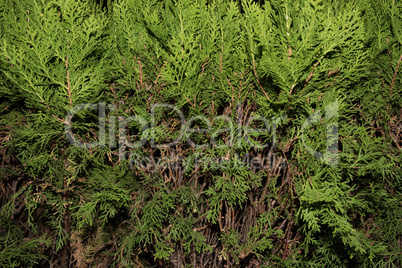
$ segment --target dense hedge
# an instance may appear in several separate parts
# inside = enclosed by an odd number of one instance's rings
[[[87,0],[2,0],[0,4],[0,161],[1,169],[0,192],[0,264],[4,267],[90,267],[306,267],[400,267],[402,260],[401,136],[402,128],[401,88],[402,84],[402,3],[398,1],[364,0],[354,1],[295,0],[269,1],[257,4],[252,1],[159,1],[123,0],[110,2],[106,12]]]

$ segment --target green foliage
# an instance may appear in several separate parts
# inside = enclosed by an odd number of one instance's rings
[[[1,266],[8,267],[53,265],[66,267],[70,264],[80,267],[97,265],[123,267],[213,267],[396,267],[402,264],[400,242],[402,235],[401,171],[402,5],[399,1],[368,0],[360,1],[258,1],[123,0],[110,2],[103,11],[91,1],[71,0],[49,0],[17,1],[5,0],[0,3],[0,163],[1,167],[0,254]]]

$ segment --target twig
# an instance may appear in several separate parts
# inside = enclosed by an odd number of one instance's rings
[[[155,81],[154,80],[155,85],[157,85],[161,74],[163,69],[163,66],[162,66],[160,71]],[[155,66],[158,68],[156,64]]]
[[[315,69],[316,67],[319,63],[318,61],[314,64],[313,69],[310,73],[309,76],[306,81],[304,86],[302,87],[305,88],[312,77]]]
[[[227,81],[228,83],[231,87],[233,92],[232,99],[232,106],[234,102],[234,96],[235,92],[234,88],[231,83],[229,79],[227,77]]]
[[[189,103],[190,103],[193,108],[195,108],[195,102],[194,104],[189,100],[187,96],[184,96]]]
[[[263,92],[265,96],[266,96],[269,101],[271,101],[269,97],[265,91],[264,90],[260,83],[260,82],[257,75],[255,67],[255,62],[253,58],[253,70],[257,81],[259,86]]]
[[[53,117],[59,121],[67,125],[71,124],[69,123],[64,120],[59,118],[53,114],[52,115]]]
[[[205,62],[202,66],[202,70],[201,77],[202,79],[204,72],[204,68],[208,62],[209,61],[209,57],[208,56]]]
[[[137,62],[139,65],[140,79],[141,88],[143,88],[143,79],[142,68],[141,61],[140,58]]]

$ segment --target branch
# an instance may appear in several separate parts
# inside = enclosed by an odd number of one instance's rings
[[[143,77],[142,68],[141,59],[140,59],[136,62],[139,64],[139,68],[140,80],[141,88],[143,88]]]
[[[259,86],[268,100],[271,101],[269,97],[261,85],[257,75],[255,67],[255,62],[253,58],[253,70],[257,81]]]
[[[314,64],[313,69],[310,73],[308,78],[307,79],[303,88],[305,88],[312,77],[315,69],[319,62],[318,61]]]

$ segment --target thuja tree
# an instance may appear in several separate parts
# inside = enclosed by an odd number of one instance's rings
[[[24,175],[13,182],[12,199],[2,207],[1,221],[2,229],[2,246],[1,257],[3,266],[20,266],[38,262],[40,256],[47,255],[50,263],[65,266],[70,262],[70,242],[75,231],[76,222],[72,216],[72,207],[76,206],[85,193],[81,193],[80,184],[85,182],[91,165],[100,161],[101,157],[96,157],[89,151],[70,145],[65,134],[65,126],[72,127],[77,135],[91,136],[97,122],[90,122],[91,114],[80,120],[80,113],[76,114],[73,122],[66,122],[66,115],[75,105],[83,103],[95,103],[101,99],[106,74],[110,65],[108,50],[111,45],[111,39],[107,32],[108,21],[102,13],[97,13],[83,2],[77,1],[2,1],[2,41],[1,45],[2,75],[6,80],[1,89],[2,96],[7,96],[13,107],[24,115],[22,121],[16,122],[12,137],[13,149],[24,169]],[[16,227],[16,219],[21,219],[24,223]],[[30,179],[22,179],[25,175]]]
[[[267,267],[288,266],[341,267],[400,266],[401,216],[400,180],[401,84],[401,4],[378,1],[268,1],[262,6],[249,1],[154,1],[122,0],[108,6],[108,18],[90,2],[45,0],[28,2],[3,1],[1,16],[1,110],[2,174],[1,257],[6,267],[39,264],[88,266],[97,264],[131,267],[151,266],[170,267]]]
[[[326,115],[312,121],[324,123],[315,125],[313,133],[307,134],[298,118],[290,122],[288,133],[280,136],[298,137],[290,153],[297,163],[295,167],[300,174],[295,174],[294,178],[299,204],[296,221],[304,235],[299,244],[304,252],[314,251],[313,263],[323,265],[371,265],[376,262],[374,256],[388,250],[383,240],[376,238],[378,228],[372,219],[378,216],[378,225],[387,217],[388,227],[382,225],[381,232],[392,234],[394,246],[400,234],[400,226],[397,219],[400,218],[400,201],[391,195],[381,196],[387,192],[391,193],[400,188],[400,163],[397,157],[400,138],[395,139],[395,133],[376,135],[370,127],[361,121],[369,115],[361,111],[362,106],[367,112],[374,104],[384,113],[393,109],[394,119],[400,117],[400,102],[392,97],[392,86],[383,88],[383,94],[388,98],[375,104],[364,97],[372,94],[373,73],[380,71],[371,60],[384,51],[371,43],[374,37],[381,45],[391,41],[395,47],[399,46],[391,29],[382,25],[384,17],[376,18],[373,25],[373,15],[383,3],[367,3],[357,6],[353,2],[346,5],[338,3],[328,3],[329,10],[323,5],[304,4],[298,8],[309,13],[291,13],[293,9],[283,5],[282,27],[278,29],[277,36],[282,49],[282,54],[270,48],[262,51],[261,72],[267,72],[267,78],[271,78],[286,102],[282,107],[289,107],[296,114],[304,110],[309,116],[317,109],[324,111]],[[332,120],[332,111],[327,109],[336,99],[338,107],[339,144],[331,144],[340,149],[339,164],[333,167],[326,165],[334,159],[326,159],[326,155],[319,155],[324,161],[313,161],[313,153],[306,149],[306,145],[320,151],[331,149],[328,145],[329,134],[328,121]],[[393,74],[390,78],[379,78],[391,84],[398,79],[398,59],[394,59],[393,65],[388,65],[387,70]],[[397,23],[401,20],[395,16],[397,8],[390,4],[382,10]],[[390,214],[381,216],[371,210],[384,211],[384,198]],[[269,43],[273,36],[263,36],[260,44]],[[319,17],[320,10],[326,10],[327,17]],[[382,38],[379,32],[388,32],[387,38]],[[349,256],[352,261],[346,261],[344,256]],[[312,30],[312,25],[316,25],[317,31]],[[261,102],[260,106],[272,107]],[[397,257],[397,249],[392,258]],[[400,58],[400,49],[396,53]],[[366,12],[366,17],[359,12]],[[290,119],[296,115],[289,115]],[[370,121],[371,125],[377,123]]]

